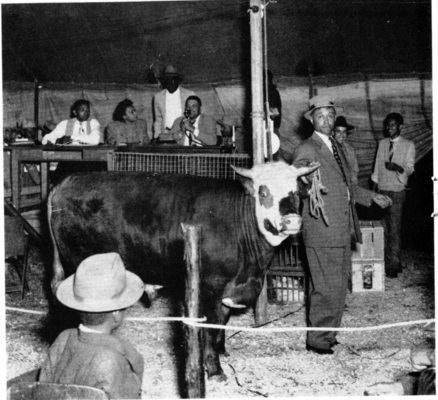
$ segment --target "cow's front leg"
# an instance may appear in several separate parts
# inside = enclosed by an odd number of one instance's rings
[[[204,364],[207,374],[208,378],[218,381],[225,381],[227,378],[220,364],[219,353],[217,349],[217,343],[219,335],[221,330],[217,329],[205,329],[204,334],[205,345],[204,346]]]

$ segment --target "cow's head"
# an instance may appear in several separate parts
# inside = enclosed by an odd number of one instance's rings
[[[246,169],[235,167],[232,168],[242,177],[243,184],[247,190],[255,199],[256,210],[255,210],[258,227],[271,245],[277,246],[288,236],[299,232],[301,228],[301,218],[298,214],[299,200],[297,194],[297,178],[313,171],[320,166],[316,164],[309,167],[297,168],[281,162],[256,165],[251,169]]]

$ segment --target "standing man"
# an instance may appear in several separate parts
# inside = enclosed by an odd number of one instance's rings
[[[309,202],[313,199],[303,200],[303,235],[310,272],[310,291],[309,296],[308,323],[310,327],[340,327],[348,285],[348,273],[351,267],[351,235],[355,235],[355,241],[360,241],[360,229],[354,205],[355,201],[369,207],[373,201],[382,207],[389,206],[390,200],[385,196],[362,188],[352,183],[351,171],[343,151],[332,136],[337,111],[342,111],[342,107],[336,106],[332,100],[324,96],[315,96],[310,101],[310,108],[304,115],[314,126],[314,134],[295,148],[293,156],[293,165],[297,167],[306,166],[315,162],[319,162],[320,183],[326,188],[323,192],[325,218],[313,215]],[[308,331],[306,349],[321,354],[333,354],[332,347],[337,344],[335,331]]]
[[[385,242],[385,267],[386,275],[390,278],[396,278],[398,274],[402,272],[401,255],[401,231],[403,207],[405,200],[406,194],[405,190],[408,182],[408,177],[414,172],[415,154],[415,147],[413,142],[405,139],[400,135],[403,125],[403,117],[398,113],[389,113],[385,119],[384,123],[384,127],[388,137],[380,141],[376,158],[374,171],[371,177],[373,184],[373,189],[377,190],[391,198],[393,204],[391,208],[387,210],[383,219],[382,224],[384,228]]]
[[[218,139],[216,120],[212,116],[206,115],[201,113],[202,105],[201,99],[197,96],[188,96],[186,101],[184,115],[175,120],[170,131],[161,134],[159,138],[161,141],[175,140],[177,144],[185,146],[208,146],[217,145]]]
[[[352,180],[353,184],[358,184],[358,176],[359,168],[357,158],[353,147],[346,142],[347,134],[351,133],[355,126],[348,124],[344,116],[338,116],[336,119],[334,128],[333,135],[336,140],[341,146],[344,151],[348,163],[352,173]]]
[[[176,68],[171,65],[168,65],[165,70],[162,82],[163,90],[156,94],[153,99],[154,121],[154,138],[158,138],[163,133],[169,132],[176,118],[181,117],[184,112],[186,99],[195,93],[180,86],[181,77]]]

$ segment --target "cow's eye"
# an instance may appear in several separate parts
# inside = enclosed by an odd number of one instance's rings
[[[260,197],[267,197],[267,193],[262,191],[262,192],[259,193]]]

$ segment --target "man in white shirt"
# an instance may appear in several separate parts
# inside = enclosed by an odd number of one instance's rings
[[[403,117],[398,113],[389,113],[385,119],[384,126],[388,137],[380,141],[378,148],[375,164],[374,171],[371,177],[373,184],[373,189],[378,190],[392,199],[392,207],[387,210],[382,221],[385,237],[385,267],[386,275],[390,278],[396,278],[398,274],[402,272],[401,253],[401,231],[403,208],[406,196],[405,190],[408,182],[408,177],[414,172],[415,156],[415,146],[413,142],[405,139],[400,135],[403,127]]]
[[[180,117],[175,120],[171,129],[168,133],[162,133],[159,138],[161,140],[174,140],[177,144],[185,146],[208,146],[217,145],[218,141],[218,133],[216,121],[212,116],[202,114],[201,111],[202,103],[200,98],[196,96],[189,96],[186,101],[184,116]]]
[[[43,145],[50,144],[55,144],[57,140],[65,137],[64,141],[73,144],[85,144],[98,145],[101,139],[100,124],[96,119],[90,119],[90,102],[84,99],[80,99],[75,102],[72,107],[72,118],[60,122],[53,131],[43,137],[42,142]]]
[[[181,117],[184,112],[186,99],[195,93],[180,86],[181,76],[176,69],[171,65],[166,67],[162,83],[163,90],[156,94],[153,99],[154,121],[154,138],[158,138],[163,133],[169,132],[176,118]]]

